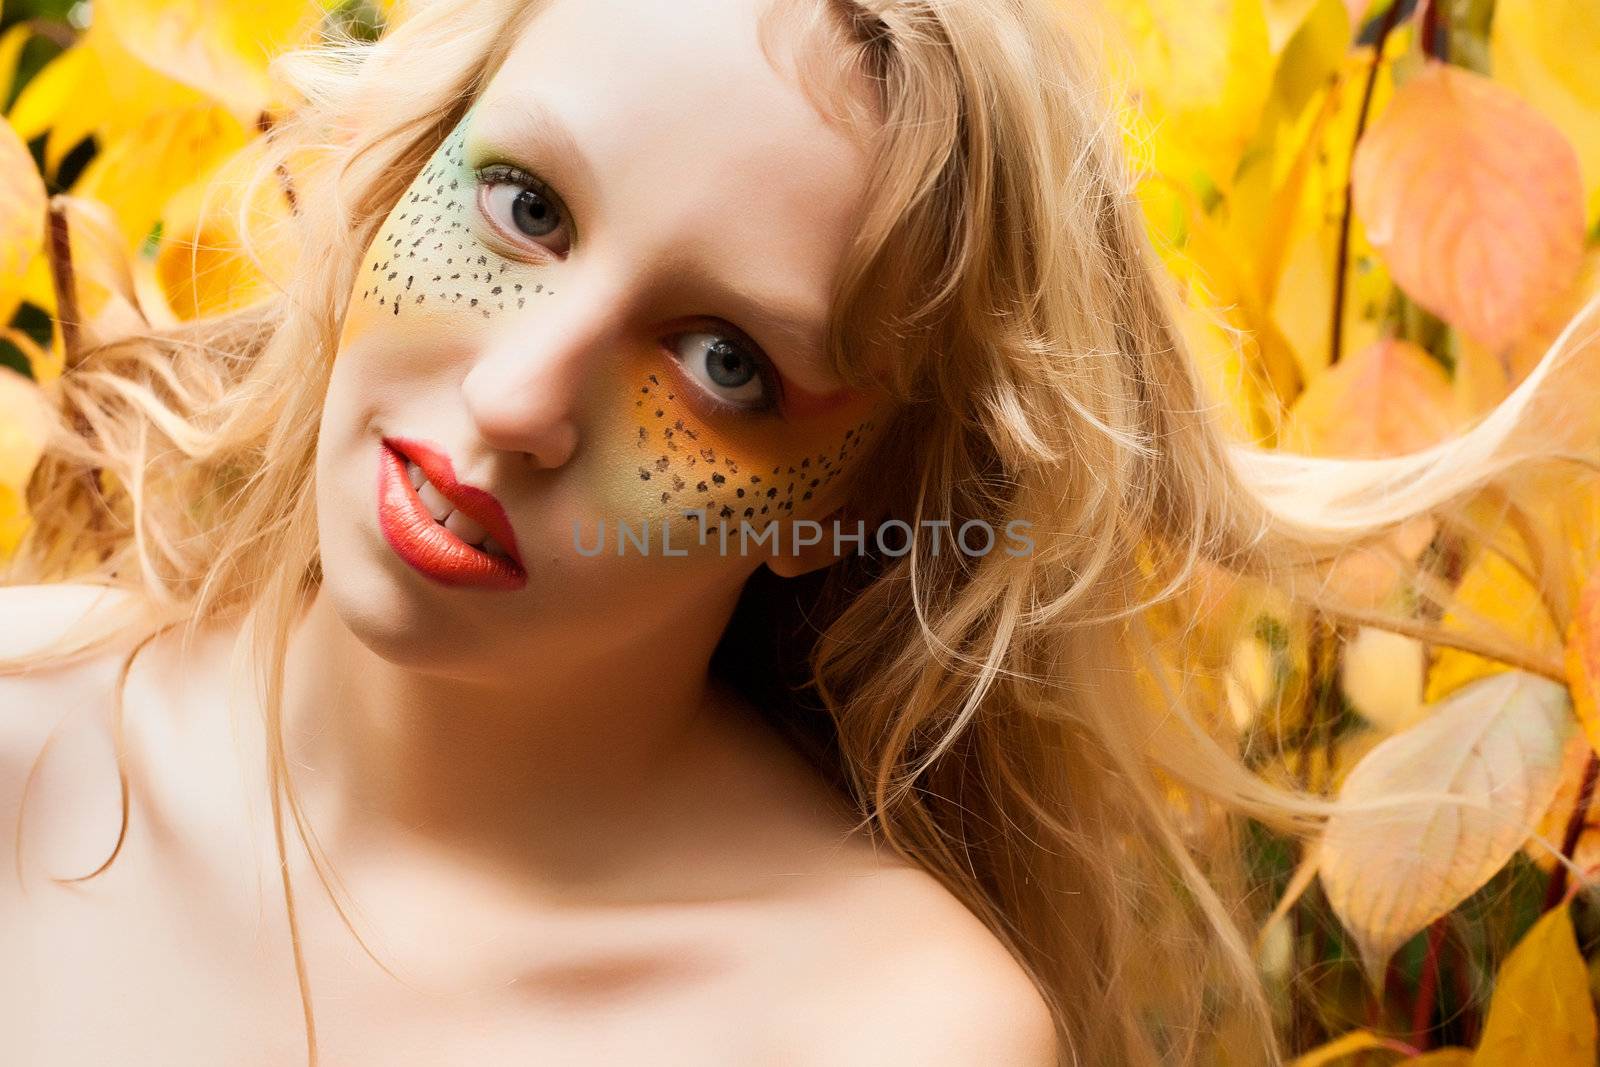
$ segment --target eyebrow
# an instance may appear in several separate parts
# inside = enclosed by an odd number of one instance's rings
[[[596,170],[568,126],[548,105],[534,97],[504,97],[485,106],[483,114],[473,121],[474,133],[480,137],[487,126],[489,140],[506,139],[516,144],[543,144],[551,150],[552,159],[572,167],[578,180],[589,190],[597,189]],[[823,356],[820,335],[804,313],[782,311],[785,301],[767,300],[731,282],[723,282],[702,273],[705,282],[725,294],[758,331],[779,339],[827,389],[834,389],[831,371]]]
[[[553,149],[555,158],[566,164],[571,164],[588,189],[596,187],[594,167],[577,142],[569,127],[543,102],[533,98],[515,99],[507,97],[486,107],[483,116],[474,121],[474,133],[480,132],[485,119],[492,128],[495,140],[504,137],[521,144],[542,143]]]

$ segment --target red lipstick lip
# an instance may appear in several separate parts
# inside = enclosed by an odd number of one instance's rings
[[[519,569],[525,569],[517,544],[513,528],[501,503],[488,491],[458,482],[451,461],[444,451],[424,441],[400,437],[383,437],[383,443],[404,457],[416,463],[430,483],[456,508],[488,531]]]

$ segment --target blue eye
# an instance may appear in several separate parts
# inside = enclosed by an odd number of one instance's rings
[[[565,256],[572,243],[571,228],[564,205],[547,185],[518,168],[496,163],[477,171],[482,210],[496,228],[508,234],[545,242],[557,231],[565,231],[564,235],[555,239],[556,247],[548,249],[558,256]]]
[[[737,337],[711,332],[691,331],[679,335],[675,340],[691,342],[679,350],[686,370],[705,390],[713,401],[732,411],[754,413],[774,408],[779,398],[773,373],[760,352],[741,342]]]

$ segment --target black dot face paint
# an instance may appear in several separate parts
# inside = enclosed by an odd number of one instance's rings
[[[369,249],[355,286],[345,332],[371,325],[377,316],[387,316],[394,325],[421,316],[434,320],[460,318],[459,325],[490,320],[502,313],[525,310],[532,301],[554,295],[544,265],[504,257],[481,238],[483,222],[476,218],[479,180],[467,160],[465,147],[475,106],[444,140],[392,210]]]
[[[683,392],[695,386],[681,374],[643,368],[641,383],[634,391],[626,424],[631,442],[639,512],[669,517],[690,509],[702,512],[708,525],[720,522],[736,530],[741,521],[759,529],[771,522],[821,518],[841,501],[842,480],[867,447],[876,423],[862,397],[846,397],[823,411],[798,420],[756,419],[734,416],[712,422],[699,416]]]
[[[613,359],[596,359],[584,391],[594,402],[572,416],[581,420],[572,476],[592,505],[586,540],[592,540],[594,521],[698,529],[699,520],[682,513],[697,510],[707,525],[724,524],[736,534],[741,521],[759,529],[772,522],[823,518],[842,501],[847,474],[866,452],[877,425],[875,404],[865,394],[842,392],[781,414],[717,411],[666,339],[641,338],[619,347]],[[370,247],[353,292],[341,346],[363,333],[403,329],[412,348],[434,330],[456,339],[520,314],[536,314],[540,301],[555,298],[550,265],[502,256],[484,237],[487,224],[479,215],[479,181],[466,151],[474,107],[448,136],[394,207]],[[674,534],[675,546],[689,540]]]

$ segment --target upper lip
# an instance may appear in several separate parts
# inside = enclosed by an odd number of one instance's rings
[[[424,441],[401,437],[384,437],[383,442],[404,457],[416,463],[430,483],[457,509],[484,528],[519,567],[523,566],[512,526],[503,507],[494,495],[486,490],[459,482],[456,477],[449,456],[441,449]]]

